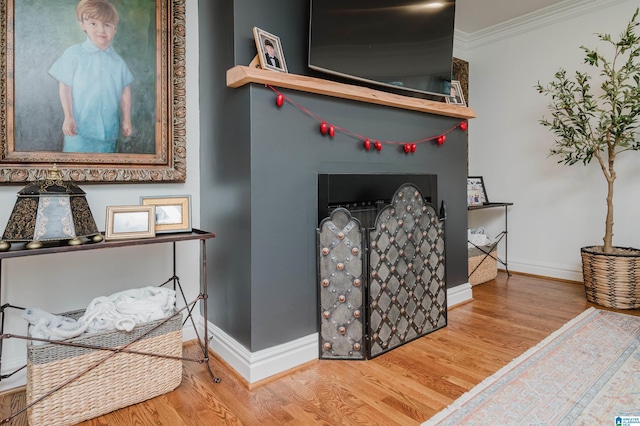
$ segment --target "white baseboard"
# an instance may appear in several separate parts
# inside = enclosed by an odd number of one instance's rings
[[[572,281],[583,282],[583,276],[580,264],[573,266],[549,263],[535,263],[510,258],[508,264],[510,272],[517,272],[546,277]]]
[[[472,288],[471,283],[466,283],[447,289],[447,304],[449,307],[457,305],[462,303],[467,302],[473,299]]]
[[[27,372],[26,367],[18,371],[10,377],[2,379],[0,382],[0,392],[6,391],[26,385],[26,380]],[[21,359],[15,359],[6,361],[2,359],[2,374],[10,374],[15,371],[26,365],[26,357]]]
[[[255,352],[251,352],[232,338],[218,327],[209,322],[209,335],[211,339],[210,348],[234,369],[237,373],[251,384],[300,365],[318,359],[318,333],[314,333],[283,344]]]
[[[211,341],[210,348],[250,384],[255,383],[269,377],[294,368],[305,363],[318,359],[319,353],[319,333],[314,333],[286,343],[252,353],[218,327],[209,322],[208,324]],[[447,290],[448,305],[450,306],[472,300],[472,289],[470,284],[466,283]]]

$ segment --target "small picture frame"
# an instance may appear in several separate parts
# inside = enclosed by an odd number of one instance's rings
[[[261,68],[287,73],[288,72],[284,55],[279,37],[269,33],[259,28],[255,27],[253,29],[254,37],[258,54],[258,60]]]
[[[479,176],[474,177],[467,177],[467,202],[469,206],[477,205],[481,205],[485,204],[489,202],[484,184],[483,177]]]
[[[140,238],[148,238],[155,237],[155,206],[151,205],[149,206],[131,205],[129,206],[107,206],[106,216],[105,240],[133,239]]]
[[[446,96],[446,103],[456,105],[462,106],[466,106],[466,104],[464,96],[460,82],[456,80],[452,80],[450,89],[451,96]]]
[[[178,196],[163,196],[159,197],[145,196],[140,198],[141,205],[155,207],[155,233],[184,232],[192,232],[191,219],[191,195],[180,195]]]

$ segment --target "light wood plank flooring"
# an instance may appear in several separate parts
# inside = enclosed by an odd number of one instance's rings
[[[191,362],[184,362],[183,382],[176,391],[83,423],[84,426],[186,425],[418,425],[448,405],[461,395],[590,306],[585,299],[582,285],[519,275],[508,276],[500,271],[497,279],[473,288],[474,301],[450,310],[447,327],[369,361],[320,361],[311,363],[249,391],[231,370],[213,355],[210,364],[214,372],[223,379],[221,383],[213,383],[203,365]],[[4,418],[24,405],[24,390],[0,396],[0,415]],[[26,416],[22,415],[12,421],[12,425],[26,425]],[[186,345],[185,350],[194,356],[197,345]],[[635,310],[624,313],[640,315],[640,311]]]

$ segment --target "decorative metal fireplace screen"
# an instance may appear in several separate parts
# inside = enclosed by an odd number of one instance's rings
[[[321,330],[320,359],[362,359],[374,357],[445,326],[447,322],[444,241],[444,222],[440,220],[433,205],[426,203],[419,189],[411,184],[404,184],[397,190],[390,203],[380,211],[372,228],[364,232],[361,223],[345,208],[335,209],[328,218],[323,219],[318,230],[319,292]]]

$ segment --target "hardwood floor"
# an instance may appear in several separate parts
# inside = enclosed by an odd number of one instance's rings
[[[249,391],[237,377],[212,355],[210,364],[215,374],[223,378],[221,383],[213,383],[203,365],[191,362],[184,362],[183,382],[177,390],[153,399],[82,423],[86,426],[172,425],[418,425],[430,417],[590,306],[585,299],[582,285],[519,275],[508,276],[501,272],[495,280],[473,287],[474,301],[449,310],[447,327],[368,361],[320,361],[311,363]],[[0,396],[0,416],[4,418],[24,405],[24,390]],[[11,425],[26,425],[26,415],[20,415],[12,421]],[[192,353],[199,348],[195,345],[186,345],[185,350]],[[639,310],[621,312],[640,316]]]

